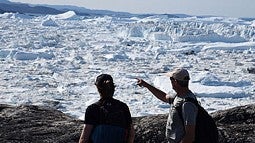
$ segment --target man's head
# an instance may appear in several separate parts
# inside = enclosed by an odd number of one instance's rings
[[[111,75],[107,74],[102,74],[98,76],[97,76],[95,84],[99,92],[101,97],[104,98],[112,97],[114,93],[115,89],[115,87],[113,81],[113,77],[112,79]]]
[[[171,72],[167,73],[167,76],[171,78],[170,79],[171,81],[175,81],[178,82],[179,85],[183,87],[188,87],[188,85],[190,78],[189,74],[187,70],[183,68],[176,68]]]

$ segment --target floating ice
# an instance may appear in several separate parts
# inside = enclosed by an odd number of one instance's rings
[[[52,20],[54,19],[49,18],[47,19],[43,21],[42,21],[41,25],[44,26],[51,26],[56,27],[59,25],[55,22],[57,21]]]
[[[175,94],[169,79],[164,74],[178,66],[187,68],[191,74],[190,88],[197,96],[202,105],[211,112],[245,104],[254,103],[255,95],[255,77],[253,73],[255,48],[254,25],[251,21],[247,21],[236,18],[216,17],[185,17],[177,18],[170,15],[159,15],[143,18],[136,17],[126,18],[109,16],[85,17],[76,16],[75,12],[70,11],[62,14],[28,17],[24,14],[5,13],[0,15],[0,59],[1,63],[0,94],[0,102],[10,104],[27,104],[44,105],[53,107],[77,118],[84,119],[84,112],[88,106],[99,99],[99,95],[94,84],[96,76],[102,73],[107,73],[113,76],[116,87],[116,91],[114,97],[128,104],[132,115],[137,116],[168,113],[169,104],[161,102],[146,89],[136,85],[136,78],[141,78],[170,94]]]

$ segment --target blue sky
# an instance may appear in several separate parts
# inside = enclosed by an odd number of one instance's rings
[[[240,17],[246,17],[255,18],[255,0],[71,0],[14,0],[9,1],[16,2],[21,2],[35,4],[41,4],[74,5],[79,6],[91,9],[95,9],[108,10],[128,12],[135,13],[161,13],[178,14],[201,15],[213,15],[217,16]]]

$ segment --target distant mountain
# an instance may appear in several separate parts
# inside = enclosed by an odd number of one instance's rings
[[[6,2],[6,0],[2,1],[0,1],[0,13],[9,12],[17,13],[15,12],[22,13],[39,14],[59,14],[64,12],[51,8],[42,6],[31,6],[27,4],[16,3]]]
[[[10,1],[6,0],[0,0],[0,3],[12,3]]]
[[[0,0],[0,13],[10,12],[17,13],[39,14],[44,14],[42,15],[51,14],[58,14],[63,13],[69,11],[74,11],[77,15],[86,16],[105,16],[105,15],[121,17],[134,17],[134,16],[138,17],[143,18],[155,15],[163,15],[168,17],[169,18],[188,17],[190,16],[183,14],[133,14],[126,12],[119,12],[107,10],[93,10],[82,7],[67,5],[36,5],[21,3],[15,2],[11,2],[7,0]]]
[[[77,15],[89,15],[87,14],[94,15],[109,15],[114,16],[129,17],[133,15],[135,15],[127,12],[119,12],[107,10],[93,10],[82,7],[67,5],[41,5],[44,6],[49,7],[62,11],[75,11]]]
[[[0,13],[4,13],[6,11],[4,11],[0,9]]]
[[[87,9],[83,7],[74,6],[66,5],[37,5],[27,4],[21,3],[11,2],[7,0],[0,0],[0,13],[8,12],[12,12],[16,13],[16,12],[20,13],[39,14],[58,14],[63,13],[68,11],[72,11],[76,12],[77,15],[81,15],[85,16],[92,15],[103,15],[122,16],[126,16],[131,15],[130,13],[122,12],[117,12],[106,10],[93,10]]]

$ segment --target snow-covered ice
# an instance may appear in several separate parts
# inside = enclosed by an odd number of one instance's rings
[[[216,17],[194,17],[172,18],[160,15],[143,18],[136,17],[126,18],[105,16],[105,17],[88,17],[77,16],[73,11],[57,15],[35,16],[13,13],[0,14],[0,61],[1,66],[0,91],[0,102],[14,105],[25,104],[44,105],[53,107],[75,117],[83,119],[86,107],[100,98],[94,85],[95,77],[102,73],[107,73],[113,76],[116,86],[115,98],[125,102],[129,105],[132,116],[140,116],[167,113],[169,105],[158,100],[147,90],[136,85],[136,77],[141,78],[167,92],[174,94],[169,80],[164,74],[176,67],[184,67],[188,69],[191,76],[190,89],[195,92],[202,105],[210,112],[247,104],[254,103],[255,99],[255,74],[249,73],[247,69],[255,67],[255,30],[254,21],[246,21],[238,18]]]

